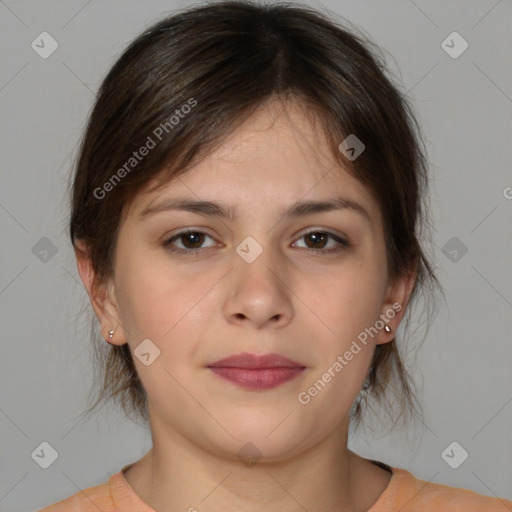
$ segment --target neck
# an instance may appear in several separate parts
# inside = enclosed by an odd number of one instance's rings
[[[390,477],[389,473],[346,449],[348,428],[334,431],[318,445],[310,448],[293,457],[268,463],[264,458],[253,464],[213,454],[189,441],[175,432],[158,437],[153,430],[153,447],[148,453],[125,472],[125,478],[142,500],[155,510],[208,510],[212,512],[224,512],[228,503],[230,509],[238,509],[250,512],[263,510],[270,512],[295,512],[307,510],[325,510],[345,512],[363,512],[368,510],[388,485]]]

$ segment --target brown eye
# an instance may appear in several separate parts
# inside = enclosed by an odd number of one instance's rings
[[[194,253],[198,253],[204,243],[205,237],[209,238],[213,240],[211,236],[201,231],[195,230],[188,230],[179,233],[166,240],[163,245],[172,251],[185,253],[189,254]],[[175,241],[181,242],[182,247],[173,246]]]
[[[308,248],[320,249],[323,249],[329,238],[329,236],[324,233],[320,232],[313,232],[303,236],[306,241],[306,242],[311,241],[312,245],[313,246]]]
[[[350,244],[345,240],[332,233],[318,230],[316,231],[311,231],[303,235],[300,237],[306,241],[306,248],[313,252],[322,254],[327,253],[334,253],[349,247]],[[330,238],[335,242],[334,247],[325,249]]]
[[[203,246],[206,238],[214,239],[210,235],[198,230],[187,230],[178,233],[165,241],[163,245],[173,252],[192,255],[199,255],[202,249],[213,247],[215,243],[209,246]],[[332,233],[319,230],[311,231],[305,234],[300,238],[306,241],[306,249],[315,254],[321,254],[336,253],[349,247],[350,245],[347,241]],[[328,247],[330,239],[334,242],[333,246]]]

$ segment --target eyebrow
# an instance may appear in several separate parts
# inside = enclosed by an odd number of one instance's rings
[[[228,219],[233,222],[237,220],[238,217],[235,209],[224,204],[214,201],[201,201],[178,197],[168,199],[153,205],[149,204],[140,212],[139,217],[141,220],[161,212],[180,210],[192,212],[204,216],[212,216],[220,218]],[[360,215],[372,226],[372,219],[368,211],[359,203],[347,198],[336,197],[320,201],[297,201],[284,211],[280,212],[282,216],[289,217],[301,217],[317,213],[339,210],[350,210]]]

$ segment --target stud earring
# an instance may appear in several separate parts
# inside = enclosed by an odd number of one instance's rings
[[[109,331],[109,339],[107,340],[106,341],[111,344],[112,344],[112,341],[113,335],[115,331],[114,329]]]
[[[392,331],[392,329],[387,325],[385,325],[384,328],[387,333],[391,333]]]

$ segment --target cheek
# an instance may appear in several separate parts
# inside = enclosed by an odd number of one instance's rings
[[[317,333],[315,337],[315,355],[316,363],[313,371],[300,390],[303,394],[296,397],[300,407],[304,406],[308,414],[323,416],[322,424],[314,427],[322,429],[336,422],[347,413],[358,394],[367,374],[373,355],[375,346],[371,338],[364,330],[372,326],[378,318],[380,305],[377,278],[367,273],[364,279],[353,273],[340,273],[308,297],[308,303],[314,305],[310,308],[318,313],[319,319],[312,314],[308,329]]]
[[[366,328],[374,324],[379,317],[385,276],[374,262],[365,263],[362,259],[358,261],[354,259],[353,264],[345,264],[325,275],[309,275],[298,288],[297,294],[312,313],[310,322],[318,324],[318,332],[325,332],[321,338],[335,340],[339,348]]]
[[[183,339],[194,340],[193,330],[199,330],[198,316],[200,315],[202,299],[212,285],[212,278],[202,272],[188,273],[164,259],[159,258],[149,263],[147,255],[132,253],[128,259],[118,265],[116,288],[118,295],[119,310],[124,324],[128,329],[133,339],[131,340],[134,345],[146,338],[153,340],[161,348],[178,348],[184,344],[178,342]]]
[[[138,374],[149,397],[157,403],[182,400],[183,388],[177,383],[190,381],[192,360],[200,339],[201,326],[205,323],[205,301],[201,299],[212,285],[212,279],[199,272],[193,277],[165,266],[138,262],[138,257],[133,257],[131,261],[119,266],[118,281],[115,288],[119,290],[118,298],[119,309],[123,323],[128,329],[128,343],[133,354],[143,340],[150,339],[160,351],[158,356],[148,367],[138,359],[135,353],[133,358]],[[180,404],[184,408],[188,407],[188,403]],[[180,413],[186,413],[183,408]]]

